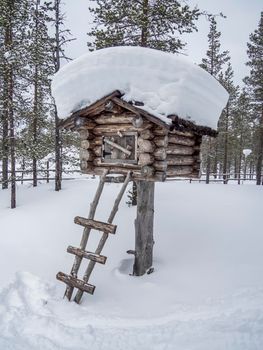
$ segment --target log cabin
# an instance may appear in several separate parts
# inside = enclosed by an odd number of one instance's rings
[[[128,171],[132,171],[132,178],[136,180],[159,181],[164,182],[167,178],[182,177],[198,177],[200,173],[200,148],[203,135],[216,136],[216,131],[209,127],[197,125],[190,121],[181,118],[176,115],[170,115],[168,123],[142,109],[143,101],[133,101],[127,102],[122,99],[121,91],[115,91],[92,104],[75,112],[69,117],[60,122],[60,127],[73,131],[78,131],[80,138],[80,165],[83,173],[88,174],[102,175],[106,167],[110,173],[126,175]]]

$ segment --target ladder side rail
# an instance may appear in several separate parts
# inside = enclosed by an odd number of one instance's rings
[[[106,176],[108,173],[108,169],[105,169],[105,170],[102,176],[101,176],[99,184],[93,200],[91,204],[90,205],[90,209],[88,217],[89,219],[93,219],[95,215],[96,209],[104,187]],[[77,276],[82,260],[84,258],[76,255],[74,261],[70,274],[74,277],[78,277]],[[80,244],[80,248],[81,250],[85,250],[91,230],[90,228],[84,228],[82,238]],[[67,285],[64,296],[65,297],[70,301],[74,290],[74,287]]]
[[[114,203],[114,205],[107,222],[112,223],[117,212],[122,198],[129,182],[131,177],[131,173],[130,170],[127,174],[126,178],[118,195]],[[92,261],[90,261],[86,270],[83,277],[83,281],[86,282],[88,281],[93,270],[95,266],[96,262]],[[95,254],[100,254],[106,242],[108,237],[108,233],[103,233],[98,246],[95,252]],[[75,303],[80,303],[81,297],[82,299],[83,292],[82,290],[78,290],[74,299]]]

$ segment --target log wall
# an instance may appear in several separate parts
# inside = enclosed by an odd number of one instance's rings
[[[80,161],[82,173],[101,175],[106,167],[110,173],[126,174],[128,170],[132,170],[134,180],[165,181],[165,178],[181,176],[192,177],[198,177],[200,166],[200,151],[201,137],[193,133],[189,132],[169,131],[143,118],[139,119],[136,115],[130,112],[112,109],[110,112],[104,111],[94,117],[85,119],[85,123],[78,129],[80,136]],[[137,132],[137,164],[125,163],[125,159],[116,163],[105,163],[102,159],[102,136],[120,135],[127,132]]]

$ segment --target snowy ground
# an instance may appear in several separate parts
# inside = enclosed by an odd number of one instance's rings
[[[127,207],[124,199],[116,219],[118,225],[117,234],[109,239],[103,253],[108,257],[106,265],[97,265],[90,282],[97,287],[94,296],[85,295],[81,306],[63,300],[64,284],[55,280],[57,271],[69,272],[74,258],[65,251],[68,245],[78,246],[82,229],[73,223],[74,215],[86,216],[98,180],[80,180],[64,182],[64,190],[56,194],[51,185],[41,185],[35,190],[27,184],[18,188],[19,206],[15,211],[8,208],[9,194],[5,191],[0,192],[1,263],[0,286],[0,350],[55,350],[59,349],[128,350],[261,350],[263,346],[263,256],[262,208],[263,188],[253,185],[227,185],[172,182],[156,185],[155,237],[155,273],[139,278],[128,276],[132,269],[132,259],[125,251],[134,247],[133,222],[136,210]],[[106,186],[102,204],[98,211],[97,220],[106,220],[119,185],[111,184]],[[91,248],[100,235],[94,232]]]

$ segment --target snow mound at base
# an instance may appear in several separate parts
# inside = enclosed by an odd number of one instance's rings
[[[107,315],[94,315],[90,313],[88,306],[79,306],[73,303],[69,303],[56,296],[54,287],[31,274],[24,272],[16,273],[15,281],[0,292],[1,303],[0,314],[0,349],[7,350],[56,350],[60,349],[83,350],[89,348],[96,350],[108,349],[120,350],[127,349],[158,350],[163,349],[172,350],[177,349],[200,350],[219,350],[228,348],[238,350],[257,350],[262,349],[263,339],[263,319],[262,308],[258,308],[263,296],[263,289],[247,290],[220,300],[209,300],[206,304],[196,306],[178,305],[176,313],[151,320],[135,319],[117,319],[107,318]],[[220,312],[224,304],[224,313]]]
[[[124,94],[123,99],[127,101],[138,101],[143,102],[144,106],[140,107],[169,124],[171,122],[166,116],[176,114],[182,118],[191,120],[200,125],[208,126],[215,129],[221,113],[227,102],[228,94],[215,78],[185,57],[179,57],[173,54],[147,48],[135,47],[115,47],[100,50],[86,54],[69,63],[58,72],[53,79],[52,88],[60,117],[66,118],[73,112],[91,104],[116,90]]]

